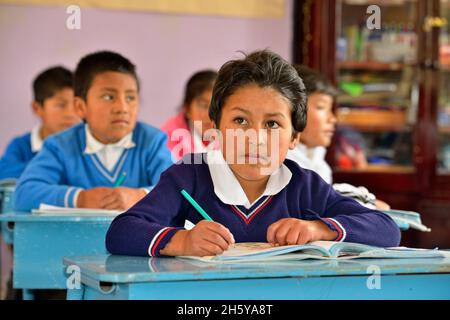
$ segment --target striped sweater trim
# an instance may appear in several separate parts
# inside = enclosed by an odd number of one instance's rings
[[[156,256],[156,249],[158,246],[160,242],[168,232],[172,229],[175,229],[172,227],[168,227],[161,229],[153,238],[150,244],[148,251],[149,256],[153,256],[152,257]]]
[[[346,236],[346,231],[340,223],[336,220],[332,218],[325,218],[325,220],[329,221],[336,229],[337,233],[338,231],[338,235],[337,237],[334,241],[342,242],[345,240]]]
[[[263,210],[266,205],[272,200],[273,196],[269,196],[256,208],[248,215],[245,215],[237,206],[233,205],[231,205],[231,207],[233,210],[235,212],[242,218],[247,225],[251,222],[256,215]]]

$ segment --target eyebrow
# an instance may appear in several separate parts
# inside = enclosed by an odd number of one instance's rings
[[[267,117],[274,117],[278,116],[283,118],[287,118],[286,117],[283,113],[279,112],[274,112],[276,113],[268,113],[264,115]],[[233,107],[230,111],[236,110],[241,111],[247,114],[248,114],[252,113],[240,107]]]
[[[113,88],[103,87],[105,88],[101,88],[101,90],[108,91],[117,92],[118,90],[114,88]],[[131,93],[129,92],[134,93],[138,91],[134,89],[128,89],[124,92]]]
[[[273,117],[279,116],[283,118],[286,118],[284,114],[280,112],[275,112],[277,113],[270,113],[266,114],[266,116]]]

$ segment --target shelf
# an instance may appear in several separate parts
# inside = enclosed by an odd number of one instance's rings
[[[406,113],[401,111],[370,110],[346,110],[338,109],[336,113],[337,121],[338,125],[342,125],[349,126],[357,130],[367,132],[398,132],[409,131],[410,129],[406,121]]]
[[[443,175],[447,176],[445,175],[450,175],[450,170],[448,169],[443,169],[439,168],[437,171],[438,175]]]
[[[366,6],[374,4],[376,5],[383,6],[404,6],[406,3],[411,2],[416,2],[416,0],[370,0],[372,1],[364,0],[344,0],[343,2],[347,5],[362,5]]]
[[[445,126],[443,127],[439,127],[438,131],[439,131],[440,134],[450,134],[450,126]]]
[[[366,168],[362,169],[349,169],[349,170],[337,168],[333,170],[337,172],[354,173],[398,173],[402,174],[409,173],[414,173],[416,169],[412,166],[390,165],[382,165],[368,164]]]
[[[357,61],[342,61],[337,63],[338,69],[343,70],[361,70],[384,71],[401,71],[407,66],[414,66],[414,64],[396,63],[388,63],[373,61],[355,62]]]

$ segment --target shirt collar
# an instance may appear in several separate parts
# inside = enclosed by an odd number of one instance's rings
[[[42,148],[43,143],[43,139],[40,136],[40,131],[41,127],[38,125],[33,128],[31,132],[31,148],[32,152],[39,152]]]
[[[84,151],[87,154],[93,154],[98,152],[106,147],[110,148],[111,147],[115,147],[125,149],[129,149],[135,147],[135,144],[132,139],[133,137],[133,132],[131,132],[127,135],[117,142],[113,144],[104,144],[98,141],[92,134],[87,124],[85,125],[86,139],[86,147]]]
[[[326,152],[326,148],[324,147],[319,146],[317,147],[309,148],[305,145],[301,143],[299,143],[296,148],[297,148],[301,155],[302,155],[306,156],[309,160],[314,161],[322,160],[325,158]]]
[[[213,150],[207,152],[207,161],[214,187],[214,191],[218,198],[224,203],[231,205],[240,205],[249,208],[258,200],[251,204],[237,179],[227,163],[226,162],[220,150]],[[260,198],[263,196],[275,195],[285,188],[290,181],[292,174],[288,167],[286,165],[282,164],[269,178],[265,191]]]

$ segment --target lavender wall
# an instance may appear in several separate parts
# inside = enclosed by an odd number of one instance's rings
[[[30,129],[37,121],[31,112],[30,102],[32,98],[31,83],[34,76],[43,69],[51,65],[62,64],[73,69],[81,56],[93,51],[103,49],[118,51],[131,59],[137,66],[142,83],[142,99],[140,119],[154,125],[159,126],[175,112],[181,100],[184,83],[193,72],[203,68],[219,68],[223,62],[237,56],[236,50],[249,51],[262,48],[269,48],[290,60],[292,0],[286,0],[286,10],[284,19],[250,19],[208,16],[159,14],[155,13],[127,12],[82,8],[81,13],[81,30],[68,30],[65,26],[67,15],[64,7],[41,7],[0,5],[0,153],[11,138]]]

